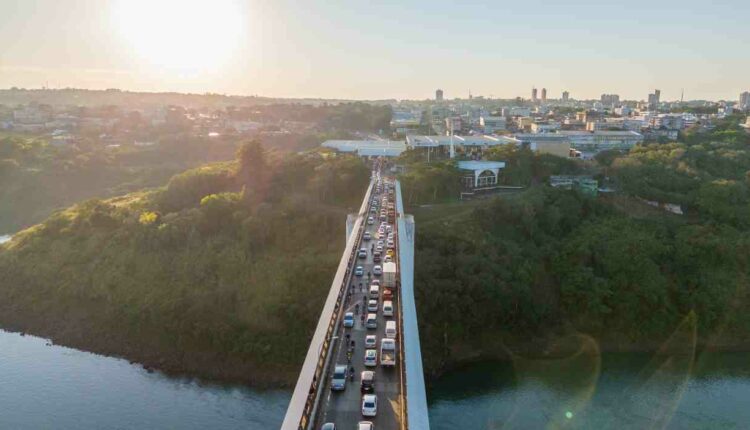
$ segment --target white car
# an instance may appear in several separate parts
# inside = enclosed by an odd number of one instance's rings
[[[359,277],[362,277],[364,274],[364,268],[361,266],[356,266],[355,271],[355,275]]]
[[[392,255],[386,255],[383,261],[385,262],[383,263],[388,263],[393,261],[392,257],[390,256]]]
[[[374,218],[372,217],[368,217],[367,222],[368,225],[370,225],[374,224]]]
[[[383,302],[382,310],[383,314],[383,316],[389,317],[393,317],[394,313],[393,305],[392,301],[388,300],[387,300]]]
[[[372,422],[368,421],[362,421],[358,423],[357,430],[374,430],[374,425]]]
[[[368,312],[377,312],[378,308],[378,300],[374,299],[370,299],[368,302],[367,308]]]
[[[377,366],[377,354],[376,349],[367,349],[365,353],[364,361],[364,365],[367,367],[373,367]]]
[[[376,416],[377,412],[377,396],[374,394],[367,394],[363,396],[362,403],[362,415],[366,417],[372,417]]]
[[[365,327],[368,329],[377,329],[377,315],[374,313],[368,313],[366,318]]]
[[[368,348],[372,348],[376,347],[377,343],[377,336],[375,335],[367,335],[365,338],[365,347]]]
[[[372,239],[372,236],[370,232],[365,232],[363,236],[363,240],[368,241]]]
[[[373,268],[372,272],[374,276],[381,276],[382,274],[382,267],[379,265],[375,265]]]

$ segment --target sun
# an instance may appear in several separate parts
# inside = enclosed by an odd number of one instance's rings
[[[114,10],[114,18],[119,34],[139,60],[164,71],[175,71],[181,73],[196,73],[218,69],[226,64],[242,45],[243,24],[242,11],[237,0],[120,0]]]

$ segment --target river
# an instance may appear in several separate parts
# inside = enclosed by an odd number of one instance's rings
[[[591,429],[640,429],[664,422],[669,429],[750,428],[750,409],[746,406],[750,393],[750,353],[722,353],[702,357],[686,372],[675,372],[681,377],[671,378],[649,365],[651,357],[643,354],[609,354],[601,357],[600,363],[555,364],[486,362],[474,364],[448,373],[431,385],[428,393],[432,430],[517,428],[522,429],[550,428],[553,421],[560,428]],[[288,390],[259,391],[244,387],[201,383],[191,379],[167,377],[157,372],[151,373],[124,360],[51,345],[44,339],[0,331],[0,428],[25,429],[206,429],[272,429],[280,427],[290,394]],[[680,369],[678,359],[667,361],[673,369]]]
[[[190,379],[167,377],[157,372],[149,373],[141,367],[120,359],[102,356],[59,346],[48,346],[45,339],[0,331],[0,429],[260,429],[278,429],[291,394],[286,391],[258,391],[243,387],[202,384]]]

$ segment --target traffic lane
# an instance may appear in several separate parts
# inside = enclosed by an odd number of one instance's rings
[[[361,411],[361,396],[359,391],[360,375],[365,368],[364,363],[364,341],[367,331],[359,317],[355,319],[355,326],[350,329],[345,328],[340,338],[335,345],[334,361],[325,383],[326,393],[321,407],[323,413],[319,414],[318,427],[327,422],[332,422],[345,428],[354,428],[358,422],[362,420]],[[355,312],[357,303],[361,303],[368,294],[365,277],[352,276],[349,280],[349,288],[352,292],[351,298],[347,300],[346,311]],[[348,380],[346,390],[339,392],[330,391],[330,379],[335,365],[346,365],[355,369],[355,378]],[[357,259],[356,265],[362,265],[366,271],[372,269],[371,254],[365,259]],[[352,339],[355,341],[354,352],[350,363],[346,356],[346,352],[349,346],[347,341]],[[361,306],[359,314],[367,311]],[[362,282],[362,288],[358,287]],[[349,333],[349,339],[345,335]]]
[[[390,367],[385,367],[378,365],[377,368],[371,368],[376,372],[375,381],[375,392],[378,396],[378,417],[372,421],[386,428],[397,428],[400,421],[400,409],[399,402],[401,401],[400,370],[401,362],[397,359],[396,366]],[[398,321],[400,311],[400,307],[397,294],[393,299],[394,305],[394,318],[386,317],[382,314],[382,293],[378,301],[379,305],[377,313],[377,329],[371,329],[365,334],[375,334],[377,338],[377,344],[376,349],[378,353],[378,360],[380,357],[379,345],[381,339],[385,338],[385,329],[386,321],[394,320]],[[368,268],[372,267],[376,264],[382,264],[371,261],[372,256],[368,255]],[[372,279],[377,279],[382,281],[382,276],[373,276]],[[378,226],[373,226],[373,230],[377,231]],[[369,291],[369,286],[364,290]]]
[[[357,317],[354,329],[346,329],[336,345],[335,364],[344,364],[355,369],[355,379],[347,381],[347,388],[342,392],[330,392],[330,373],[325,384],[328,391],[323,402],[323,414],[319,415],[319,426],[326,422],[333,422],[345,428],[354,428],[359,421],[366,419],[373,421],[380,428],[398,428],[400,389],[399,377],[400,373],[400,360],[395,368],[384,368],[380,366],[368,368],[376,372],[375,392],[378,396],[378,417],[364,418],[361,414],[360,373],[367,369],[364,365],[364,339],[367,334],[376,333],[379,342],[385,335],[385,319],[380,308],[377,313],[378,327],[374,330],[365,328],[361,320]],[[360,300],[365,307],[369,289],[370,280],[381,278],[364,276],[360,282],[355,276],[350,279],[350,285],[355,284],[351,297],[347,305],[347,311],[353,311]],[[356,340],[351,364],[345,359],[347,347],[345,333],[350,333],[350,339]],[[372,273],[372,267],[376,264],[372,259],[372,253],[368,252],[367,259],[357,259],[366,271]],[[364,230],[374,232],[378,226],[370,225]],[[359,313],[367,312],[364,306]],[[400,306],[394,306],[398,313]],[[358,288],[361,281],[364,286]],[[382,307],[382,300],[378,302]]]

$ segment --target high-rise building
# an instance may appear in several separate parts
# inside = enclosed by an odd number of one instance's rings
[[[437,89],[435,95],[435,100],[438,101],[442,101],[443,99],[443,90],[441,89]]]
[[[541,100],[544,104],[546,102],[547,98],[547,92],[546,88],[542,88],[541,95]]]
[[[750,92],[745,91],[747,92],[742,92],[739,97],[739,103],[738,108],[741,109],[746,110],[750,110]]]
[[[602,94],[600,98],[600,100],[603,105],[608,107],[612,107],[616,105],[619,105],[620,101],[620,99],[619,95],[615,94]]]
[[[569,101],[569,93],[568,91],[564,91],[562,94],[562,101],[565,102]]]
[[[648,106],[650,110],[657,110],[660,102],[660,90],[656,89],[654,93],[653,94],[649,94],[648,99]]]
[[[538,101],[537,94],[537,90],[536,88],[532,88],[531,98],[532,102],[536,103]]]

